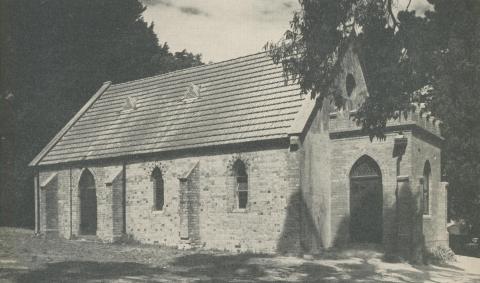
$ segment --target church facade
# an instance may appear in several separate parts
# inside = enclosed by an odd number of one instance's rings
[[[111,242],[127,237],[145,243],[187,248],[198,248],[275,253],[310,253],[355,242],[369,242],[381,244],[388,250],[403,249],[408,254],[419,241],[429,248],[448,244],[446,225],[446,183],[441,182],[441,143],[439,121],[417,110],[405,117],[389,122],[385,140],[370,140],[352,120],[352,115],[368,93],[359,58],[353,46],[344,51],[335,83],[347,102],[344,109],[339,109],[327,100],[321,102],[301,94],[298,85],[284,80],[281,66],[275,65],[266,53],[262,53],[120,84],[105,83],[90,100],[31,163],[35,170],[36,232],[70,239],[89,237]]]

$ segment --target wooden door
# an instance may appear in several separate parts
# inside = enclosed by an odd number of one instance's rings
[[[381,243],[383,236],[383,191],[381,173],[379,168],[373,159],[365,156],[359,159],[354,166],[350,175],[350,237],[353,242],[360,242]]]
[[[351,188],[350,207],[350,233],[352,241],[357,242],[363,242],[382,243],[383,226],[383,216],[382,188],[380,179],[367,179],[363,180],[352,180]]]

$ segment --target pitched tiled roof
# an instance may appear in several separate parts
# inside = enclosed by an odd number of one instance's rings
[[[125,156],[174,150],[273,139],[286,137],[299,111],[305,103],[298,85],[290,83],[285,84],[281,65],[275,65],[265,52],[218,63],[191,68],[161,75],[119,84],[105,85],[44,150],[30,165],[42,165]],[[200,87],[200,98],[186,102],[182,100],[188,87],[193,85]],[[124,106],[127,99],[136,103],[134,109],[125,110]]]

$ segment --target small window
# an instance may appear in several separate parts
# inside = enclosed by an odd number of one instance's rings
[[[182,99],[182,101],[186,103],[191,102],[195,100],[200,97],[200,95],[201,85],[195,85],[194,83],[190,83],[187,88],[184,96]]]
[[[349,97],[351,96],[354,89],[356,85],[356,83],[354,77],[351,73],[348,73],[347,77],[346,78],[346,86],[347,96]]]
[[[154,201],[154,209],[157,210],[163,210],[164,204],[164,182],[161,171],[157,166],[153,171],[151,177],[152,183],[153,181]]]
[[[244,162],[240,161],[242,160],[238,160],[235,162],[234,169],[235,176],[236,192],[236,197],[237,207],[240,209],[245,209],[247,208],[248,200],[248,176],[246,172],[246,168]]]
[[[125,99],[123,106],[123,110],[125,111],[136,110],[137,108],[137,99],[133,97],[129,96]]]
[[[423,214],[425,215],[429,215],[430,213],[430,199],[429,195],[430,191],[430,185],[431,169],[429,161],[428,160],[425,164],[424,168],[423,177]]]

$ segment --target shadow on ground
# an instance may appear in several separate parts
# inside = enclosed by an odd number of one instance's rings
[[[62,282],[113,281],[121,279],[129,281],[154,281],[158,280],[207,282],[214,281],[228,282],[232,281],[263,282],[281,281],[283,280],[304,282],[305,281],[317,281],[326,278],[335,278],[339,274],[336,268],[305,261],[297,258],[285,258],[280,262],[274,257],[267,255],[244,254],[229,255],[193,254],[177,258],[166,267],[157,267],[152,265],[128,262],[66,261],[46,264],[43,268],[35,270],[10,269],[6,268],[0,270],[0,280],[11,280],[15,282]]]
[[[255,280],[267,275],[266,270],[268,269],[268,265],[266,264],[272,257],[268,255],[254,254],[224,255],[198,254],[191,255],[188,255],[177,258],[172,265],[175,270],[176,268],[176,274],[183,278],[187,278],[205,280],[219,280],[223,281],[240,280]]]
[[[25,272],[21,270],[9,269],[0,269],[0,279],[12,279],[18,282],[81,282],[91,280],[112,280],[132,276],[139,276],[162,275],[162,268],[153,268],[143,264],[128,262],[107,262],[85,261],[66,261],[64,262],[48,263],[45,268]]]
[[[35,270],[8,268],[0,269],[0,279],[17,282],[80,282],[95,281],[104,282],[116,281],[121,279],[128,282],[153,282],[157,281],[208,282],[214,281],[228,282],[232,281],[253,282],[276,282],[280,281],[301,282],[411,282],[437,281],[448,282],[452,280],[459,282],[476,282],[456,280],[466,275],[463,270],[454,266],[426,266],[420,267],[403,264],[384,263],[377,257],[368,256],[364,257],[358,255],[352,258],[340,260],[324,259],[313,259],[309,260],[293,257],[281,257],[258,254],[240,254],[236,255],[222,254],[197,253],[172,258],[161,266],[154,263],[71,261],[48,263]]]

